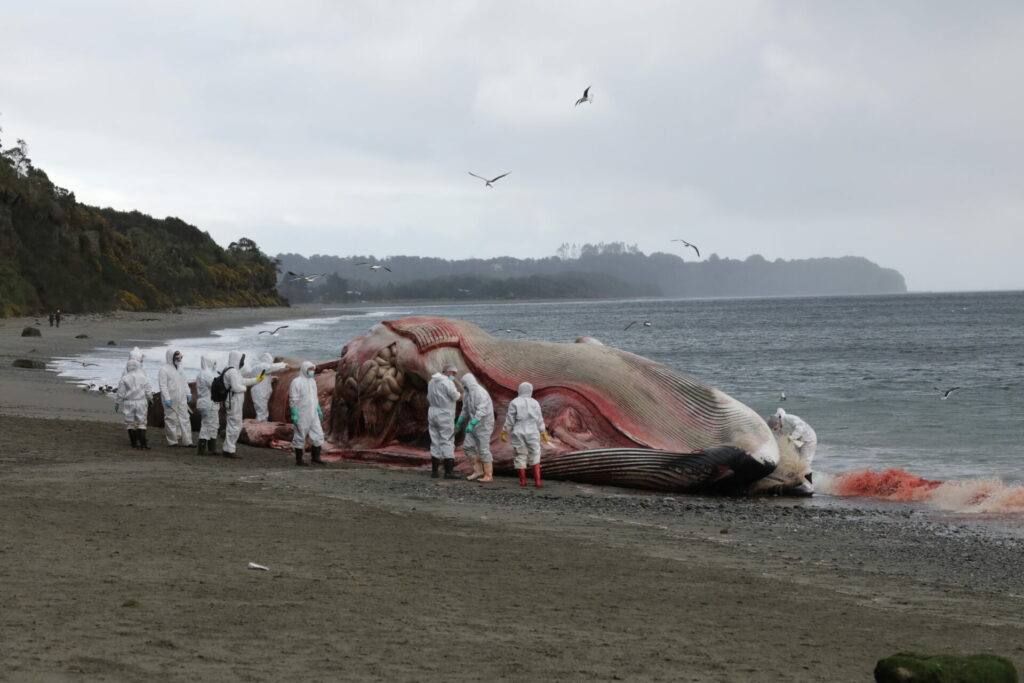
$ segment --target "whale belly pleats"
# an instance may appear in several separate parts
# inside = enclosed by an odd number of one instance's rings
[[[547,478],[675,492],[737,493],[745,491],[750,484],[772,472],[772,466],[761,463],[742,450],[734,447],[722,446],[695,453],[683,453],[637,448],[615,448],[578,451],[542,460],[543,472]]]

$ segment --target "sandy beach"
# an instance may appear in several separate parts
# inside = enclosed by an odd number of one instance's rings
[[[342,464],[296,469],[287,453],[239,446],[239,461],[159,446],[146,453],[131,450],[109,398],[82,392],[48,371],[12,368],[13,359],[72,355],[113,340],[128,353],[129,340],[196,336],[217,327],[316,314],[306,308],[67,317],[59,330],[43,325],[41,338],[18,336],[28,320],[2,320],[0,339],[0,680],[267,680],[555,680],[868,681],[877,659],[901,650],[998,653],[1024,668],[1024,583],[1021,539],[987,533],[983,525],[870,502],[822,506],[809,501],[672,496],[551,481],[540,491],[503,478],[489,485],[430,479],[426,471]],[[156,429],[149,443],[163,444]],[[270,571],[246,569],[251,561]]]

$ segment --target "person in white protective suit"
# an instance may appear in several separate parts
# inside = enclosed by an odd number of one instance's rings
[[[237,458],[236,450],[238,438],[241,432],[245,392],[248,387],[264,381],[264,374],[256,377],[244,377],[240,369],[244,366],[245,354],[238,351],[229,352],[228,368],[224,372],[223,376],[228,395],[226,402],[226,416],[225,435],[222,448],[222,455],[231,458]]]
[[[444,366],[440,372],[432,375],[427,387],[428,411],[428,427],[431,443],[432,478],[438,478],[440,464],[444,462],[444,479],[460,479],[461,475],[454,474],[454,426],[456,405],[461,396],[460,392],[455,383],[458,368],[449,364]]]
[[[115,412],[121,412],[124,417],[132,449],[149,450],[146,433],[148,408],[152,400],[152,392],[148,377],[142,369],[139,361],[133,359],[128,361],[126,369],[119,382],[116,397]]]
[[[137,362],[140,367],[144,364],[144,354],[139,347],[133,347],[129,354],[129,360],[133,360]],[[122,377],[128,372],[127,368],[122,372]]]
[[[489,448],[495,422],[492,399],[486,390],[476,379],[472,373],[465,373],[461,379],[465,392],[462,409],[455,425],[455,432],[465,428],[465,438],[463,442],[463,449],[473,464],[473,473],[466,479],[487,482],[493,481],[493,458]]]
[[[165,436],[168,444],[173,447],[180,445],[187,447],[192,447],[191,424],[189,414],[189,405],[192,400],[192,394],[185,377],[180,368],[182,357],[181,352],[169,349],[166,353],[166,362],[159,371],[159,388],[164,407],[165,429]]]
[[[254,386],[250,391],[254,406],[257,421],[267,421],[269,415],[268,404],[272,392],[274,377]],[[252,365],[245,374],[249,377],[256,377],[261,373],[272,374],[290,368],[285,362],[275,363],[270,353],[262,353],[259,357],[257,362]]]
[[[307,464],[303,461],[303,454],[307,437],[310,441],[311,462],[323,465],[321,457],[321,449],[324,439],[322,424],[324,417],[318,399],[318,391],[316,382],[314,364],[306,360],[300,364],[299,375],[293,379],[289,389],[289,404],[291,421],[294,425],[292,444],[295,454],[297,467]]]
[[[213,401],[211,397],[211,385],[218,372],[217,364],[211,357],[205,355],[201,357],[201,369],[195,380],[197,399],[196,405],[201,417],[201,421],[197,451],[197,455],[216,455],[216,440],[220,425],[219,413],[221,404]]]
[[[768,420],[768,425],[776,434],[787,436],[797,450],[801,459],[810,471],[816,450],[817,438],[815,431],[809,424],[796,415],[790,414],[780,407]],[[805,477],[813,492],[812,471]]]
[[[541,450],[540,442],[542,438],[546,442],[551,440],[547,433],[540,405],[532,396],[533,388],[529,382],[522,382],[518,389],[518,397],[509,403],[501,435],[501,441],[508,441],[514,450],[514,465],[518,472],[521,486],[527,486],[526,471],[527,466],[531,467],[536,487],[542,487],[540,462]]]

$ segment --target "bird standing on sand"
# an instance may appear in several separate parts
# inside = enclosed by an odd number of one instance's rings
[[[391,269],[384,265],[378,264],[371,264],[368,262],[361,262],[353,265],[358,266],[367,265],[371,271],[376,272],[382,269],[392,273]]]
[[[637,324],[641,324],[645,327],[652,327],[652,323],[650,321],[646,321],[634,320],[629,323],[624,329],[624,331],[629,329],[633,326]]]
[[[278,332],[282,329],[288,328],[288,325],[283,325],[276,328],[272,331],[268,330],[262,330],[257,334],[261,335],[264,334],[268,334],[272,336],[276,336]]]
[[[293,281],[302,280],[308,283],[310,283],[321,277],[325,277],[327,275],[325,273],[310,275],[309,276],[297,274],[291,271],[287,271],[287,275],[292,276],[291,279]]]
[[[590,95],[589,92],[592,86],[588,86],[583,92],[583,96],[576,101],[574,106],[577,106],[582,103],[587,102],[592,103],[593,99]]]
[[[696,253],[698,258],[700,258],[700,253],[698,247],[682,239],[674,239],[670,241],[681,242],[685,247],[689,247],[694,249]]]
[[[471,172],[469,172],[469,175],[485,181],[485,186],[489,188],[493,187],[492,183],[510,174],[510,172],[507,172],[498,176],[488,180],[488,179],[484,177]]]
[[[947,389],[943,390],[937,387],[933,388],[941,393],[940,400],[947,400],[952,393],[959,390],[961,387],[954,387]]]

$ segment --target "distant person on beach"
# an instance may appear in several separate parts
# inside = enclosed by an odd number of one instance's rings
[[[57,309],[54,315],[54,319],[56,324],[56,327],[59,328],[60,327],[61,319],[61,314],[60,309]]]
[[[777,434],[787,436],[797,450],[801,459],[810,471],[816,450],[817,442],[816,434],[813,428],[798,416],[788,413],[780,407],[773,415],[769,417],[767,423],[771,430]],[[812,471],[805,476],[808,483],[812,485]]]
[[[180,365],[183,357],[180,351],[169,349],[166,353],[166,363],[161,368],[158,376],[159,388],[164,408],[165,434],[168,445],[189,447],[193,446],[189,406],[192,400],[192,394]]]
[[[462,409],[455,426],[455,431],[465,428],[463,448],[473,465],[473,473],[466,478],[472,481],[489,482],[493,481],[493,458],[489,448],[495,422],[492,399],[486,390],[476,379],[472,373],[465,373],[461,379],[465,392]]]
[[[128,360],[126,370],[119,382],[116,395],[115,412],[121,412],[125,420],[131,446],[133,449],[149,450],[146,432],[148,407],[152,400],[152,392],[149,381],[139,362],[135,360]]]
[[[294,428],[292,443],[297,466],[304,466],[303,454],[307,437],[310,443],[311,462],[323,465],[321,457],[321,449],[324,439],[322,424],[324,417],[319,403],[314,364],[305,360],[300,366],[299,375],[293,379],[289,388],[289,401],[290,415]]]
[[[431,443],[432,478],[438,478],[440,465],[444,463],[444,479],[460,479],[461,475],[454,474],[454,433],[455,407],[461,395],[455,383],[457,368],[449,363],[443,367],[441,372],[433,374],[428,384],[427,393],[428,405],[428,427]]]
[[[269,415],[268,404],[272,392],[274,377],[254,386],[250,392],[255,409],[256,419],[260,421],[267,421]],[[264,353],[259,356],[258,361],[251,366],[245,376],[255,377],[262,373],[272,374],[290,368],[285,362],[275,363],[270,353]]]
[[[55,316],[54,312],[51,311],[49,314],[49,325],[51,328],[54,327]]]
[[[226,402],[226,418],[225,435],[222,450],[222,455],[230,458],[236,458],[237,440],[241,432],[245,392],[248,387],[265,381],[263,373],[257,377],[244,377],[241,371],[244,366],[245,354],[238,351],[230,351],[228,366],[223,375],[224,382],[228,392],[228,398]]]
[[[547,442],[551,439],[547,433],[540,405],[532,396],[533,386],[528,382],[522,382],[518,389],[518,397],[510,402],[501,434],[501,440],[509,442],[514,451],[514,465],[518,472],[521,486],[527,486],[526,470],[527,466],[531,467],[536,488],[542,487],[540,462],[541,450],[541,439]]]
[[[211,397],[211,386],[217,374],[218,369],[214,360],[206,355],[201,355],[201,369],[195,380],[197,399],[196,406],[200,413],[201,421],[197,451],[197,455],[217,455],[216,440],[220,424],[219,416],[221,404],[213,401]]]

